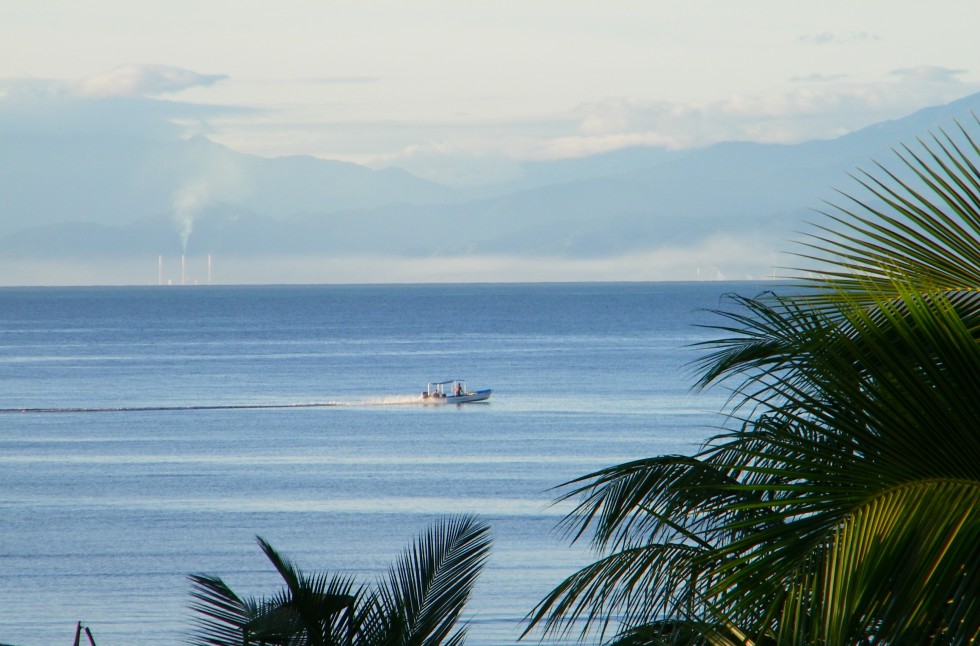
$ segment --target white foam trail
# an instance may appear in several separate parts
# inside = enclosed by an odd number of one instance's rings
[[[326,403],[333,406],[345,406],[349,407],[366,406],[383,406],[406,405],[415,405],[423,403],[423,398],[419,395],[384,395],[382,396],[354,400],[340,401],[330,401]]]
[[[0,414],[17,413],[86,413],[170,411],[187,410],[231,410],[305,408],[388,406],[403,405],[420,405],[425,402],[420,395],[389,395],[357,400],[341,401],[316,401],[287,403],[215,404],[159,405],[107,407],[102,406],[94,407],[79,406],[63,407],[46,407],[0,408]]]

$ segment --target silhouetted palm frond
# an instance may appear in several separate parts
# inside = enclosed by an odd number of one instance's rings
[[[366,646],[453,645],[462,643],[466,627],[456,627],[478,576],[489,555],[491,541],[489,526],[471,516],[442,518],[425,532],[414,546],[397,561],[386,579],[369,588],[357,587],[351,577],[321,573],[307,575],[259,536],[259,545],[284,582],[284,588],[270,598],[241,599],[219,578],[203,575],[192,575],[191,608],[197,616],[191,644],[195,646]]]

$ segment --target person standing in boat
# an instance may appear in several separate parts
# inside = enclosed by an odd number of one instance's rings
[[[454,389],[454,393],[457,397],[462,395],[462,388],[461,384],[457,382]]]

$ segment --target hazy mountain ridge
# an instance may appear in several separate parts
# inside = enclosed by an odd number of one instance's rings
[[[586,158],[524,164],[521,178],[469,191],[438,185],[397,169],[375,171],[355,164],[299,156],[268,159],[238,153],[203,138],[166,142],[118,138],[66,139],[6,135],[1,137],[0,190],[3,194],[0,257],[44,259],[148,257],[159,255],[220,253],[226,256],[351,255],[430,257],[473,255],[532,257],[598,258],[669,248],[693,247],[719,236],[777,246],[799,228],[807,213],[854,186],[847,176],[858,168],[874,169],[874,159],[895,167],[891,149],[942,128],[948,131],[980,109],[980,94],[896,120],[880,123],[833,140],[786,145],[735,142],[679,152],[653,148],[627,149]]]
[[[106,225],[124,224],[159,214],[173,214],[177,220],[188,209],[202,210],[219,203],[233,203],[245,209],[279,217],[310,210],[326,212],[404,202],[426,203],[447,201],[455,196],[455,191],[395,169],[376,171],[352,163],[296,156],[267,159],[238,153],[201,137],[167,142],[121,137],[73,137],[0,135],[0,191],[4,196],[0,234],[8,234],[32,226],[72,221],[86,221]]]

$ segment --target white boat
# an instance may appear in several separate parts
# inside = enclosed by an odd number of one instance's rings
[[[493,389],[484,389],[473,391],[467,390],[465,382],[459,378],[440,382],[431,382],[427,384],[426,390],[422,392],[423,401],[427,403],[438,403],[457,404],[484,401],[490,398]]]

